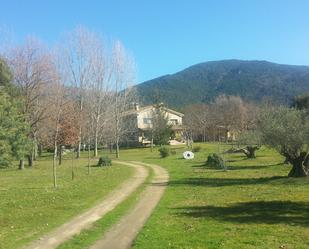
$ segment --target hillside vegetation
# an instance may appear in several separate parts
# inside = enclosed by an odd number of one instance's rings
[[[159,101],[164,103],[171,107],[180,109],[185,106],[197,103],[209,103],[216,97],[222,94],[239,96],[248,101],[259,102],[264,99],[270,99],[280,103],[290,103],[294,96],[301,94],[305,92],[309,92],[309,66],[297,66],[277,64],[265,61],[224,60],[222,61],[215,61],[198,64],[174,74],[164,76],[141,83],[136,88],[141,98],[141,103],[146,104],[155,103]]]

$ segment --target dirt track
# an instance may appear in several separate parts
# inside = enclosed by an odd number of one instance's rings
[[[132,210],[126,215],[104,235],[102,239],[96,242],[90,249],[124,249],[131,248],[133,242],[139,231],[143,226],[151,214],[153,210],[160,200],[165,190],[169,177],[167,171],[160,166],[147,164],[142,164],[147,166],[152,167],[154,171],[154,176],[153,180],[143,193],[141,198],[133,210]],[[132,162],[135,164],[141,164],[143,163],[137,162]]]
[[[148,170],[143,166],[138,163],[134,163],[118,162],[118,163],[135,168],[135,172],[134,176],[125,182],[119,187],[110,193],[101,203],[82,214],[74,218],[38,240],[29,245],[24,249],[53,249],[80,232],[81,230],[86,228],[90,226],[96,221],[101,218],[107,213],[112,210],[120,203],[124,200],[140,186],[145,180],[148,175]]]

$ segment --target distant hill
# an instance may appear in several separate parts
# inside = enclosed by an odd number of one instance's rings
[[[293,97],[305,92],[309,92],[309,66],[298,66],[277,64],[265,61],[222,60],[224,61],[214,61],[197,64],[177,73],[171,75],[167,75],[144,82],[136,86],[137,91],[141,98],[142,104],[149,104],[159,102],[163,102],[169,106],[178,109],[190,104],[199,103],[209,103],[217,96],[222,94],[239,96],[246,100],[260,102],[262,99],[269,98],[281,103],[290,103]]]

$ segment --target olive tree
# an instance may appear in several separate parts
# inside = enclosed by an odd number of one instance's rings
[[[292,164],[292,168],[288,175],[291,177],[301,177],[308,176],[309,172],[309,117],[305,111],[287,108],[288,107],[280,107],[278,108],[269,108],[262,111],[259,116],[259,127],[261,134],[261,139],[263,143],[274,148],[282,155],[286,158],[286,161]]]
[[[247,157],[251,159],[256,157],[255,151],[256,152],[261,146],[260,135],[258,131],[256,131],[250,130],[252,131],[248,131],[241,133],[237,140],[238,145],[242,146],[242,145],[246,146],[244,148],[240,149]]]

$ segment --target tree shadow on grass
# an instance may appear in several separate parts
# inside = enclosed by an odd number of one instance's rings
[[[177,212],[177,215],[180,215],[197,218],[203,218],[207,217],[228,222],[236,223],[279,224],[284,224],[302,226],[309,226],[309,202],[274,201],[259,201],[257,202],[251,202],[237,203],[226,207],[214,206],[195,206],[176,208]]]
[[[239,165],[231,166],[227,166],[228,170],[248,170],[253,169],[251,170],[258,169],[267,168],[269,167],[283,165],[282,163],[277,163],[277,164],[261,165],[254,165],[238,166]]]
[[[169,185],[190,185],[197,186],[216,187],[228,186],[241,185],[251,185],[264,184],[271,183],[274,181],[281,179],[286,179],[289,177],[285,176],[273,176],[273,177],[251,178],[206,178],[208,177],[202,178],[186,178],[169,182]]]
[[[227,166],[227,170],[253,170],[267,168],[272,166],[276,166],[283,165],[283,163],[276,163],[278,164],[262,165],[251,165],[241,166],[237,165],[233,166]],[[209,169],[215,169],[214,167],[208,166],[204,163],[203,164],[195,165],[191,166],[194,168]]]

